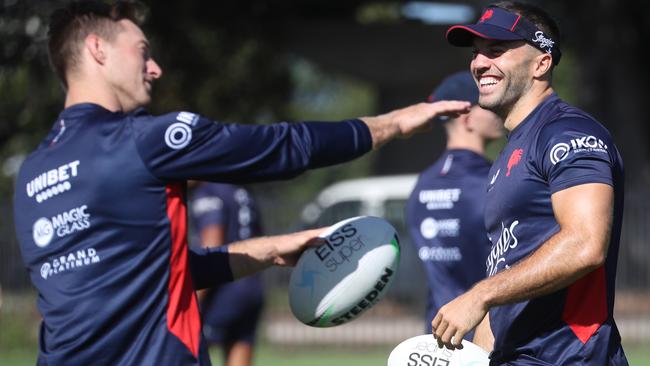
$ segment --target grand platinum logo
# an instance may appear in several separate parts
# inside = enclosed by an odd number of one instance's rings
[[[94,248],[88,248],[75,251],[55,258],[50,261],[43,263],[40,270],[41,277],[45,280],[52,276],[69,270],[86,266],[100,262],[100,258],[97,252]]]
[[[34,223],[32,231],[34,241],[37,246],[43,248],[49,245],[54,236],[63,237],[86,229],[90,227],[90,215],[86,211],[88,206],[84,205],[56,215],[50,218],[41,217]]]
[[[568,143],[561,142],[554,145],[551,150],[549,155],[551,163],[554,165],[567,158],[570,152],[576,153],[585,152],[595,152],[606,153],[608,148],[606,144],[600,139],[592,135],[591,135],[573,139]]]

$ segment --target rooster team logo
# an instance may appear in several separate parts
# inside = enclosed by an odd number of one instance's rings
[[[482,23],[489,19],[493,16],[493,10],[491,9],[487,9],[481,17],[479,21],[479,23]]]
[[[512,152],[512,153],[508,161],[507,166],[507,171],[506,176],[510,176],[511,170],[513,167],[520,163],[524,150],[522,149],[517,149]]]

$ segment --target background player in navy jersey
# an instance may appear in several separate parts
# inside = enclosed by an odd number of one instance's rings
[[[476,24],[450,27],[446,37],[452,45],[474,47],[470,69],[479,87],[479,105],[500,115],[509,131],[508,143],[491,168],[486,205],[486,226],[493,245],[486,262],[487,278],[442,308],[432,321],[434,336],[448,346],[457,345],[465,334],[483,320],[476,332],[475,341],[491,351],[491,364],[526,365],[628,365],[613,316],[615,278],[623,209],[623,170],[621,158],[608,131],[591,116],[559,99],[551,85],[553,68],[560,62],[559,30],[555,22],[542,10],[525,4],[502,2],[487,8]]]
[[[355,158],[393,138],[408,135],[426,126],[434,116],[466,112],[468,102],[453,101],[416,105],[378,116],[331,123],[317,122],[246,125],[217,123],[192,112],[174,112],[154,117],[141,108],[149,102],[152,83],[163,75],[161,69],[150,56],[149,42],[138,25],[138,17],[132,4],[122,2],[111,5],[86,0],[56,11],[51,17],[48,46],[51,63],[66,88],[65,107],[40,145],[26,159],[18,172],[14,197],[15,225],[23,259],[38,294],[38,308],[43,318],[39,341],[39,365],[204,365],[210,363],[203,336],[195,291],[259,271],[271,265],[293,265],[305,246],[318,244],[319,229],[279,236],[254,238],[217,248],[187,250],[186,181],[191,179],[237,183],[294,177],[305,170],[341,163]]]
[[[215,344],[222,346],[226,366],[246,366],[252,364],[256,331],[263,308],[264,298],[262,279],[259,273],[198,292],[203,324],[203,332],[209,345]],[[190,216],[194,234],[193,239],[194,245],[210,248],[215,248],[225,244],[248,239],[262,235],[260,216],[255,200],[245,187],[230,184],[199,182],[192,189],[190,205]]]
[[[442,119],[447,137],[446,149],[436,162],[421,173],[407,203],[406,212],[406,221],[410,236],[418,250],[418,255],[424,266],[429,286],[426,314],[426,331],[431,333],[431,321],[441,306],[463,293],[475,283],[486,277],[483,264],[491,245],[486,234],[483,215],[488,172],[491,164],[484,156],[487,143],[503,136],[502,120],[492,112],[478,106],[478,89],[468,70],[448,75],[432,93],[428,100],[465,100],[473,103],[470,112],[454,118]]]

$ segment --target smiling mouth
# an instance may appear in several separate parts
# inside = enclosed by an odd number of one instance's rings
[[[490,76],[481,76],[479,79],[479,87],[480,91],[489,91],[495,88],[495,87],[501,80],[502,79],[496,77]]]

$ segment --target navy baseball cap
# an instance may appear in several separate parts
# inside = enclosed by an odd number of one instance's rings
[[[473,105],[478,104],[479,93],[478,88],[470,72],[468,71],[461,71],[452,74],[444,78],[443,81],[439,84],[428,98],[429,103],[442,100],[451,100],[468,101]]]
[[[461,71],[452,74],[444,78],[442,82],[438,85],[428,98],[428,102],[434,102],[442,100],[450,100],[467,101],[474,105],[478,104],[479,94],[478,88],[470,72],[468,71]],[[446,116],[440,116],[435,119],[444,123],[450,119]]]
[[[544,52],[551,54],[553,60],[553,64],[557,65],[561,57],[558,40],[553,40],[533,23],[519,15],[495,6],[489,6],[485,10],[477,23],[469,25],[456,25],[449,28],[446,33],[446,38],[451,45],[463,47],[472,46],[474,37],[479,37],[484,39],[508,41],[523,40],[534,47]]]

